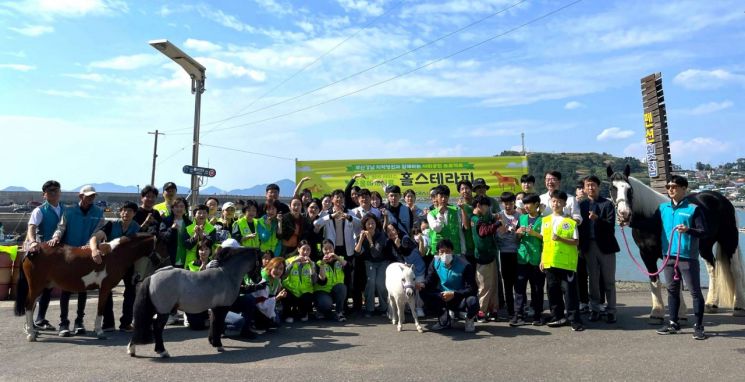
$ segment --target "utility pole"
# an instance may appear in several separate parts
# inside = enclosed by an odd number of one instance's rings
[[[148,134],[153,134],[155,139],[154,140],[154,145],[153,160],[152,165],[151,180],[150,184],[154,186],[155,186],[155,171],[156,167],[157,151],[158,135],[165,135],[164,133],[160,133],[157,129],[153,132],[148,132]]]
[[[522,149],[522,155],[524,156],[526,155],[525,142],[525,136],[524,132],[521,133]]]

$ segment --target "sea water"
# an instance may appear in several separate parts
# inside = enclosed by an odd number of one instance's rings
[[[648,281],[649,279],[643,272],[638,269],[636,265],[631,259],[624,243],[620,227],[616,227],[616,237],[622,250],[617,255],[617,262],[616,279],[624,281]],[[643,263],[640,257],[638,248],[633,240],[630,229],[626,228],[626,236],[628,240],[631,253],[635,258],[643,267]],[[745,226],[745,210],[737,207],[736,212],[738,224],[738,228]],[[701,269],[701,286],[708,286],[709,280],[705,265],[702,260]],[[739,233],[739,237],[740,249],[745,241],[745,233]],[[670,261],[675,261],[672,255]],[[663,263],[660,259],[658,266]]]

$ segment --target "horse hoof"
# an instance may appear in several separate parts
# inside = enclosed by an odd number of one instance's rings
[[[131,356],[132,357],[136,357],[136,349],[135,345],[131,344],[128,344],[127,349],[127,354]]]
[[[157,353],[160,358],[170,358],[170,354],[166,351],[161,352]]]
[[[648,324],[651,325],[659,325],[663,324],[664,320],[664,318],[662,317],[658,317],[650,316],[648,320]]]
[[[219,353],[225,352],[225,348],[221,346],[217,346],[219,347],[216,347],[216,351]]]
[[[393,325],[397,325],[397,320],[391,320]]]
[[[718,313],[718,306],[716,305],[712,305],[709,304],[705,305],[705,313],[710,314]]]
[[[423,333],[423,330],[421,326],[417,326],[417,330],[419,333]]]
[[[29,333],[27,336],[27,341],[30,342],[36,342],[37,338],[37,337],[36,333]]]
[[[402,327],[400,326],[398,326],[397,329],[398,332],[401,332],[402,331]]]
[[[734,317],[745,317],[745,309],[735,307],[732,314]]]

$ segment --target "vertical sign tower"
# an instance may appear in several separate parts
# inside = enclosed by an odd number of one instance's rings
[[[641,85],[644,113],[646,160],[651,187],[661,193],[665,193],[665,186],[672,173],[672,168],[665,101],[663,91],[661,73],[657,72],[641,79]]]

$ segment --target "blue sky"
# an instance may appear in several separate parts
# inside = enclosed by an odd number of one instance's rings
[[[150,179],[153,137],[146,132],[158,129],[167,134],[160,137],[156,185],[172,180],[186,186],[189,177],[181,173],[181,166],[191,163],[191,138],[194,104],[189,78],[181,68],[147,44],[152,39],[168,39],[207,67],[206,91],[203,96],[200,165],[214,167],[218,175],[207,184],[229,190],[294,176],[294,160],[452,156],[487,156],[518,147],[524,131],[529,152],[601,152],[642,157],[643,124],[639,78],[654,72],[663,73],[674,162],[690,166],[698,160],[715,164],[745,156],[745,111],[745,7],[741,1],[582,1],[542,19],[531,22],[573,1],[467,0],[411,1],[379,0],[317,0],[305,2],[274,0],[189,2],[149,1],[66,0],[0,1],[0,128],[5,159],[0,188],[13,185],[36,189],[48,178],[58,179],[65,188],[104,180],[123,185],[145,185]],[[442,37],[490,15],[495,15],[446,38]],[[293,98],[347,77],[351,78],[307,95]],[[488,42],[458,54],[452,54],[491,38]],[[275,156],[254,155],[225,147]]]

